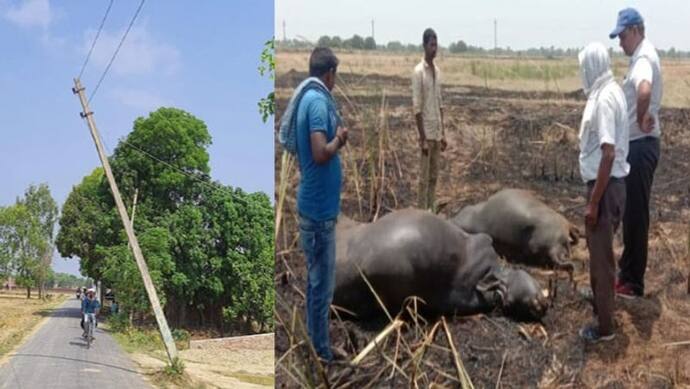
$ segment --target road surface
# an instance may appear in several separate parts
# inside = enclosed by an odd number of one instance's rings
[[[137,372],[132,362],[110,335],[97,327],[95,334],[95,339],[90,349],[86,349],[86,341],[80,337],[82,332],[79,324],[80,305],[78,300],[71,298],[53,312],[47,322],[15,352],[9,355],[9,359],[0,368],[0,389],[64,388],[66,389],[151,388]]]

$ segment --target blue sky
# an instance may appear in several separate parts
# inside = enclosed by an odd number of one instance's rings
[[[423,30],[430,26],[436,29],[440,43],[446,46],[451,42],[462,39],[473,46],[494,47],[494,19],[498,20],[498,45],[502,47],[510,46],[514,49],[524,49],[532,47],[582,47],[593,41],[599,41],[619,51],[617,40],[608,40],[608,33],[614,28],[618,11],[624,7],[636,7],[645,19],[647,35],[656,46],[663,49],[672,48],[690,50],[690,28],[687,23],[690,18],[690,1],[684,0],[504,0],[380,0],[376,1],[366,0],[276,0],[276,12],[275,29],[277,38],[283,39],[283,20],[286,24],[286,32],[288,39],[300,36],[315,41],[322,35],[339,35],[344,38],[357,34],[364,36],[371,36],[371,20],[375,20],[375,37],[378,43],[398,40],[407,43],[420,43]]]
[[[206,122],[214,142],[209,150],[212,177],[225,184],[240,187],[249,192],[262,191],[272,197],[274,192],[273,122],[263,123],[257,109],[257,101],[273,89],[273,81],[259,76],[257,68],[263,43],[273,36],[274,2],[269,0],[251,1],[177,1],[149,0],[145,4],[115,62],[91,104],[95,119],[108,150],[112,152],[118,140],[130,132],[135,118],[146,115],[160,106],[172,106],[184,109]],[[48,183],[55,199],[62,205],[73,186],[100,164],[86,125],[79,117],[80,107],[77,97],[72,94],[73,77],[78,74],[109,0],[71,1],[27,0],[0,0],[0,201],[0,205],[10,205],[31,184]],[[92,90],[138,5],[139,1],[115,1],[82,79],[88,94]],[[78,261],[61,259],[56,253],[53,268],[58,270],[78,274]]]

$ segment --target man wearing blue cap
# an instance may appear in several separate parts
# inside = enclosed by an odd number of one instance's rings
[[[648,250],[649,212],[650,193],[654,174],[660,154],[660,133],[659,110],[662,98],[662,81],[660,61],[655,48],[645,37],[645,27],[643,19],[637,10],[629,7],[619,12],[616,28],[609,34],[610,39],[619,38],[621,47],[627,56],[631,57],[628,71],[623,82],[623,87],[628,108],[629,137],[630,141],[628,159],[630,166],[630,172],[626,179],[626,202],[623,223],[624,251],[619,261],[619,271],[616,292],[619,297],[632,298],[644,295],[644,274],[646,269]]]

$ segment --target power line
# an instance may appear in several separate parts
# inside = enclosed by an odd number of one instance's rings
[[[246,200],[240,197],[230,189],[223,186],[220,186],[212,181],[207,181],[202,179],[197,176],[186,171],[181,168],[170,163],[134,145],[123,139],[121,139],[120,142],[143,155],[148,157],[173,169],[193,180],[205,185],[214,190],[218,190],[225,191],[236,200],[238,200],[247,206]]]
[[[146,0],[141,0],[139,5],[126,30],[110,60],[88,100],[89,104],[90,103],[100,86],[121,48],[129,32],[140,12]]]
[[[89,60],[96,43],[98,39],[105,22],[112,6],[114,0],[110,0],[109,4],[104,15],[99,27],[96,35],[93,41],[85,60],[83,64],[80,72],[78,78],[82,78],[81,77],[84,71]]]

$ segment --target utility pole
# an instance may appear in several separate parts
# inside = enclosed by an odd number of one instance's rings
[[[283,31],[283,42],[287,42],[286,33],[286,23],[284,19],[282,23]]]
[[[137,202],[138,196],[138,187],[137,189],[136,187],[135,192],[133,199],[133,202],[131,216],[131,228],[133,229]]]
[[[494,53],[496,57],[497,55],[497,19],[494,19]]]
[[[371,23],[371,35],[374,40],[375,40],[375,22],[372,18]]]
[[[127,213],[114,177],[97,129],[93,117],[93,112],[90,111],[84,90],[79,79],[75,77],[74,84],[73,93],[78,95],[83,110],[80,114],[86,121],[89,128],[102,164],[121,219],[127,234],[128,240],[131,247],[139,270],[141,274],[148,297],[154,312],[154,313],[171,365],[177,357],[177,350],[165,317],[160,305],[159,300],[136,236],[133,231],[132,224]]]

